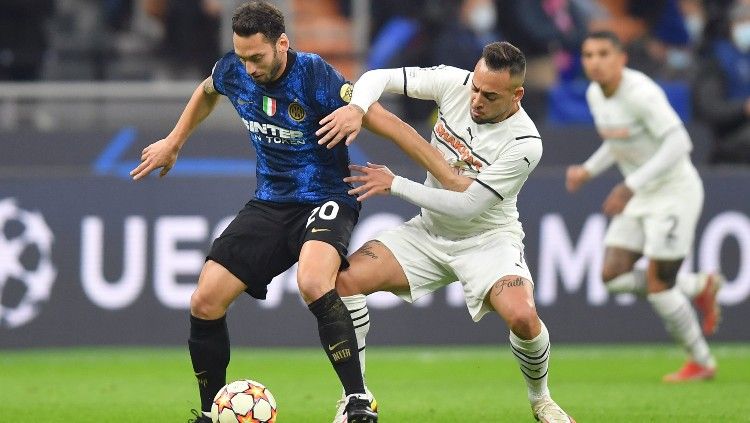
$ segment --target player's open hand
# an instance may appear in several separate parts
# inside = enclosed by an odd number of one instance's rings
[[[326,145],[326,148],[330,149],[337,145],[341,140],[345,139],[345,144],[350,145],[361,130],[363,117],[365,113],[359,106],[350,104],[341,107],[325,117],[319,123],[322,127],[316,132],[316,136],[321,137],[318,142],[319,145]]]
[[[604,213],[608,216],[613,216],[622,212],[630,199],[633,197],[633,191],[623,183],[620,183],[614,187],[604,202],[602,208]]]
[[[177,159],[179,148],[176,146],[177,144],[167,139],[162,139],[144,148],[141,155],[141,163],[134,169],[130,172],[130,176],[136,181],[148,175],[155,169],[162,168],[158,176],[163,177],[170,171]]]
[[[570,193],[574,193],[578,191],[591,177],[589,173],[583,166],[579,165],[568,166],[566,173],[566,188]]]
[[[387,167],[383,165],[373,164],[368,162],[367,166],[353,165],[348,166],[350,170],[360,173],[362,175],[354,175],[343,179],[348,183],[360,183],[362,184],[348,191],[349,195],[358,195],[357,200],[362,201],[374,195],[386,195],[390,194],[391,186],[395,176]]]

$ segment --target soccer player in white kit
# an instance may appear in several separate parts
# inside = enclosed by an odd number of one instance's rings
[[[517,194],[542,156],[542,142],[535,125],[520,105],[524,92],[525,59],[521,51],[507,42],[487,44],[473,72],[446,66],[373,70],[364,74],[355,85],[351,105],[339,109],[323,120],[320,133],[329,132],[319,142],[338,142],[345,136],[349,143],[360,129],[363,114],[385,91],[437,102],[439,113],[430,141],[443,155],[436,160],[444,166],[446,160],[458,175],[453,186],[443,187],[429,172],[423,185],[394,175],[383,165],[350,166],[362,174],[345,180],[362,184],[351,191],[362,200],[374,194],[393,194],[421,207],[421,213],[400,227],[384,232],[350,256],[350,269],[340,272],[336,285],[354,320],[360,349],[364,348],[369,319],[364,294],[380,291],[390,291],[411,302],[456,280],[462,284],[467,307],[475,322],[491,311],[498,312],[510,329],[510,347],[525,380],[534,417],[544,422],[574,422],[551,398],[547,385],[550,344],[547,329],[538,316],[534,305],[532,277],[524,259],[523,231],[516,206]],[[345,421],[338,412],[334,422]]]
[[[566,188],[573,193],[589,180],[616,163],[626,179],[614,187],[602,207],[606,215],[613,216],[605,237],[606,248],[602,276],[608,290],[613,293],[625,292],[645,295],[673,338],[688,352],[689,360],[680,370],[664,377],[666,382],[676,382],[711,379],[716,372],[716,362],[710,351],[688,297],[693,298],[704,316],[703,333],[710,334],[715,331],[720,316],[716,296],[723,279],[719,274],[678,274],[681,264],[692,248],[695,230],[703,204],[704,194],[702,182],[688,155],[693,147],[688,133],[660,87],[643,73],[625,67],[627,58],[616,35],[607,31],[591,33],[582,44],[582,60],[585,73],[591,81],[586,96],[597,130],[604,141],[601,147],[583,164],[571,166],[567,169]],[[649,260],[646,272],[634,269],[634,265],[643,255]]]

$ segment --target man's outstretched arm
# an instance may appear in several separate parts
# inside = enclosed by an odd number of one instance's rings
[[[196,88],[172,131],[164,138],[149,145],[141,153],[141,163],[129,173],[135,181],[146,176],[156,169],[161,168],[160,176],[165,176],[173,166],[180,150],[196,127],[214,110],[220,95],[214,88],[212,77],[208,77]]]
[[[377,102],[383,92],[398,92],[399,87],[403,86],[400,70],[396,69],[375,69],[367,72],[361,76],[354,86],[351,100],[349,105],[341,107],[325,117],[319,122],[321,127],[315,134],[320,137],[318,143],[330,149],[341,141],[345,139],[346,145],[350,145],[361,129],[363,115],[367,113],[371,105]]]
[[[444,188],[453,191],[465,191],[473,180],[467,177],[456,174],[446,161],[441,153],[426,140],[412,127],[384,108],[378,103],[374,103],[364,117],[364,126],[375,134],[391,140],[413,160],[433,175],[441,184]]]
[[[459,219],[472,219],[481,214],[500,200],[497,195],[478,182],[470,184],[467,189],[460,192],[451,191],[444,189],[428,187],[424,185],[393,174],[388,168],[382,165],[368,163],[368,166],[349,165],[350,169],[360,174],[345,178],[345,182],[362,184],[350,190],[348,194],[357,195],[357,201],[362,201],[374,195],[385,195],[392,194],[420,207],[439,213]]]

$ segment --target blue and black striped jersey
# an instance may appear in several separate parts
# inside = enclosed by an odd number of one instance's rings
[[[228,53],[218,61],[212,73],[214,86],[217,91],[229,98],[248,130],[249,137],[257,155],[256,175],[257,179],[256,197],[261,200],[277,202],[319,203],[331,199],[342,200],[356,209],[360,206],[355,197],[347,194],[352,185],[343,182],[343,178],[350,175],[348,149],[342,142],[330,150],[317,144],[315,132],[320,128],[319,122],[323,117],[350,101],[352,86],[336,70],[317,55],[289,50],[286,67],[280,78],[268,84],[257,84],[246,72],[244,65],[233,52]]]

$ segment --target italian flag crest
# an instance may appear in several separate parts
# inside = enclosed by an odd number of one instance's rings
[[[263,109],[265,113],[269,116],[273,116],[276,112],[277,106],[277,100],[272,98],[265,96],[263,98]]]

